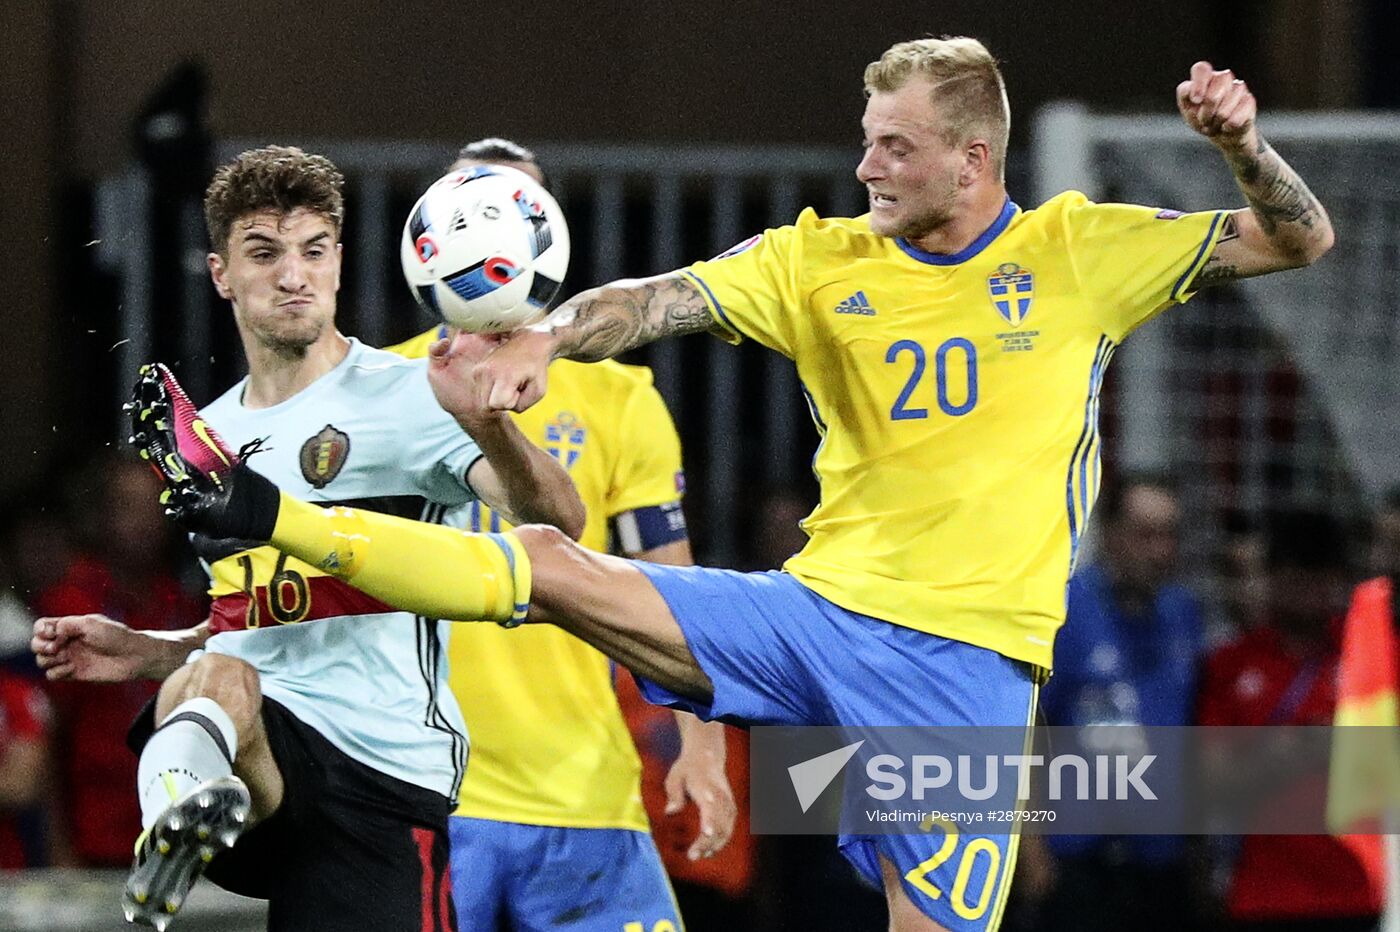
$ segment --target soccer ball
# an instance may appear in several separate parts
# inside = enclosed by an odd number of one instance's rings
[[[414,206],[405,225],[401,246],[401,264],[404,276],[419,304],[451,325],[472,332],[494,332],[514,329],[540,320],[559,289],[568,267],[570,240],[563,214],[553,197],[531,177],[515,169],[492,165],[451,172],[432,184]]]

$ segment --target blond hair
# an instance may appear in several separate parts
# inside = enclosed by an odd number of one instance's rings
[[[207,228],[214,251],[225,256],[233,222],[245,214],[266,210],[286,214],[300,207],[323,215],[331,222],[338,239],[344,223],[343,175],[330,160],[294,147],[268,146],[260,149],[245,151],[217,170],[205,193],[204,209]]]
[[[864,69],[865,94],[897,91],[915,76],[932,82],[932,97],[943,119],[945,140],[951,145],[958,145],[978,137],[984,137],[990,148],[992,160],[1000,173],[1004,167],[1010,118],[1003,79],[995,59],[980,41],[967,37],[921,38],[896,44]]]

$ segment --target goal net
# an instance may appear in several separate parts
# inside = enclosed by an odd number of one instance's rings
[[[1181,483],[1185,520],[1183,548],[1188,574],[1209,589],[1213,556],[1221,542],[1225,515],[1234,512],[1259,523],[1270,509],[1299,508],[1331,513],[1357,526],[1383,493],[1400,479],[1400,310],[1400,116],[1352,114],[1265,116],[1259,122],[1266,139],[1296,168],[1330,212],[1338,236],[1334,250],[1314,266],[1207,291],[1141,329],[1117,354],[1104,427],[1107,460],[1119,467],[1168,472]],[[1244,205],[1231,175],[1212,147],[1175,117],[1097,116],[1080,105],[1056,104],[1038,114],[1033,149],[1037,199],[1074,187],[1095,200],[1131,202],[1185,210]]]

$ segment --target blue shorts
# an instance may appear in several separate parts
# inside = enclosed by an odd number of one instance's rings
[[[552,930],[575,932],[619,932],[634,926],[650,932],[681,932],[681,920],[660,856],[649,834],[634,830],[549,827],[454,816],[449,819],[452,888],[460,932],[530,932]]]
[[[841,608],[782,572],[742,573],[727,570],[637,563],[669,605],[699,666],[713,683],[714,695],[708,704],[684,698],[639,677],[641,692],[651,702],[742,725],[899,726],[1031,726],[1038,690],[1030,666],[983,648],[903,627]],[[906,834],[844,835],[838,840],[843,854],[872,882],[881,886],[880,855],[895,867],[912,902],[925,913],[954,932],[983,932],[997,928],[1013,871],[1018,835],[944,830],[936,825]]]

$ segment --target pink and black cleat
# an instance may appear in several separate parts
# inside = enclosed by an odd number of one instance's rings
[[[207,424],[168,368],[159,362],[141,367],[131,400],[124,409],[131,415],[132,429],[131,443],[138,449],[139,455],[150,463],[167,485],[168,492],[178,496],[181,488],[192,483],[202,491],[223,488],[226,479],[239,461],[215,430]],[[162,496],[162,501],[170,505],[169,496]]]
[[[261,441],[254,441],[235,454],[202,416],[166,366],[158,363],[142,366],[130,401],[124,408],[132,419],[131,443],[156,472],[165,486],[160,499],[168,515],[195,532],[219,539],[234,538],[262,542],[270,537],[278,510],[279,492],[273,484],[244,465],[244,461],[261,447]]]

